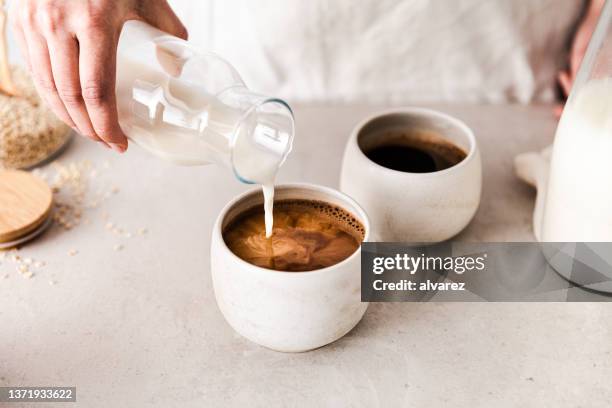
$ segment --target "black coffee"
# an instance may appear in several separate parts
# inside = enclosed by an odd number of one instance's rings
[[[399,171],[413,173],[427,173],[439,171],[452,167],[464,160],[467,155],[464,150],[450,141],[435,133],[424,131],[409,130],[407,131],[389,131],[378,137],[379,142],[364,149],[364,152],[369,159],[384,167]]]

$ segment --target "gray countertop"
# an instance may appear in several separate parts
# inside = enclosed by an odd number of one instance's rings
[[[98,170],[89,191],[118,189],[95,209],[87,210],[82,224],[68,231],[53,226],[44,236],[21,249],[19,255],[46,262],[29,280],[19,275],[10,259],[0,261],[0,386],[77,386],[78,407],[270,407],[275,406],[318,407],[435,406],[464,407],[609,407],[612,396],[612,305],[605,303],[420,303],[371,304],[362,322],[344,338],[324,348],[303,354],[286,354],[270,351],[241,338],[226,324],[215,303],[209,271],[210,232],[216,216],[225,203],[247,187],[235,182],[229,171],[214,166],[185,168],[158,161],[135,146],[122,158],[79,137],[59,160],[64,163],[89,159]],[[474,129],[483,153],[484,185],[482,204],[472,224],[457,239],[473,241],[530,241],[534,192],[515,178],[512,167],[513,157],[519,152],[541,149],[552,141],[556,122],[549,107],[481,106],[436,106],[466,121]],[[337,187],[344,144],[354,124],[381,106],[296,106],[297,132],[295,150],[280,174],[279,181],[305,181]],[[105,228],[108,221],[134,234],[131,238],[120,237]],[[149,234],[135,233],[145,227]]]

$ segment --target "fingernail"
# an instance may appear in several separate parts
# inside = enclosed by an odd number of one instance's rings
[[[119,153],[124,153],[125,149],[125,147],[121,145],[112,143],[110,143],[110,147],[115,151]]]

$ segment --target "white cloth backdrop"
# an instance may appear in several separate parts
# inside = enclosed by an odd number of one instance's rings
[[[390,102],[395,104],[443,101],[484,102],[518,102],[549,101],[553,100],[556,72],[563,64],[568,41],[585,0],[169,0],[172,6],[188,27],[192,41],[204,48],[218,53],[234,64],[250,87],[261,92],[296,101],[350,102],[355,101]],[[9,32],[10,55],[13,61],[21,61],[16,45]]]
[[[583,6],[583,0],[194,0],[171,0],[171,4],[187,26],[194,42],[223,56],[236,66],[249,86],[259,91],[284,97],[292,101],[369,101],[399,103],[442,101],[491,102],[513,102],[550,101],[554,98],[555,75],[563,63],[568,40]]]

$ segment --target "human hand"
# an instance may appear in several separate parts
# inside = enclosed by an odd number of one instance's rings
[[[558,75],[558,80],[565,97],[569,96],[574,82],[588,46],[604,4],[605,0],[591,0],[588,10],[584,18],[580,24],[577,30],[573,40],[569,56],[569,66],[567,70],[561,71]],[[564,105],[560,105],[555,108],[555,113],[560,117]]]
[[[183,39],[187,38],[187,31],[165,0],[18,0],[13,2],[10,13],[15,33],[37,89],[57,116],[81,134],[121,153],[127,149],[128,142],[119,125],[115,93],[116,57],[119,36],[124,23],[130,19],[142,20],[160,29]]]

